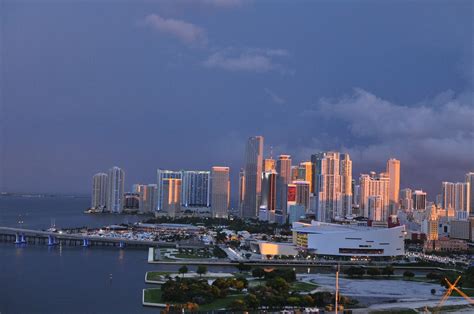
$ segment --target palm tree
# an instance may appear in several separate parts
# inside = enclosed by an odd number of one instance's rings
[[[182,276],[184,279],[184,274],[188,272],[188,270],[187,266],[183,265],[183,266],[179,268],[179,273],[183,275]]]
[[[203,274],[207,273],[207,267],[203,265],[199,265],[196,272],[200,275],[200,278]]]

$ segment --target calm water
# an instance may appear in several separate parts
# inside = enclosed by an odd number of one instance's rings
[[[17,248],[14,244],[0,243],[0,313],[125,313],[160,312],[156,309],[142,307],[141,302],[142,289],[148,286],[144,283],[145,272],[151,270],[176,270],[176,267],[152,265],[146,264],[147,252],[142,250],[110,248],[50,247],[38,245],[29,245]],[[115,215],[93,215],[83,214],[83,210],[89,205],[89,199],[57,197],[53,198],[21,198],[5,197],[0,199],[0,226],[18,226],[18,220],[24,220],[23,228],[44,229],[50,227],[52,218],[58,227],[90,226],[99,226],[116,223],[136,221],[142,217]],[[220,268],[224,271],[236,270],[232,268]]]

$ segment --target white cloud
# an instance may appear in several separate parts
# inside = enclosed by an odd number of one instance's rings
[[[144,20],[144,24],[149,26],[153,29],[161,33],[167,34],[175,37],[181,41],[186,44],[193,45],[205,45],[207,42],[207,37],[206,33],[204,29],[194,24],[184,21],[176,19],[168,18],[164,18],[159,15],[155,14],[151,14],[146,16]]]
[[[254,48],[250,49],[246,49],[239,51],[233,48],[228,48],[214,53],[209,56],[208,59],[203,62],[203,65],[210,68],[218,68],[230,71],[242,71],[262,73],[272,71],[278,71],[285,74],[287,71],[284,66],[274,61],[275,57],[285,57],[289,54],[284,50],[280,49],[276,50],[268,49],[258,49]]]
[[[267,94],[274,103],[279,104],[281,105],[286,103],[286,100],[279,96],[274,92],[268,88],[264,88],[265,93]]]

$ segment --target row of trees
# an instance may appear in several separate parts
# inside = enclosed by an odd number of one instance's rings
[[[283,269],[278,268],[276,269],[272,269],[267,271],[262,268],[258,267],[257,267],[252,270],[252,276],[256,278],[262,278],[266,280],[268,280],[273,279],[278,277],[282,278],[287,282],[294,282],[296,279],[296,274],[294,270],[290,269]]]
[[[334,304],[335,298],[334,294],[327,292],[320,292],[304,295],[291,291],[291,284],[281,277],[276,277],[266,281],[265,285],[261,285],[253,288],[249,288],[248,294],[241,299],[237,299],[232,302],[230,306],[230,310],[241,311],[261,309],[274,310],[281,309],[289,306],[292,307],[301,307],[305,306],[314,307],[325,307]],[[339,296],[339,304],[343,305],[356,304],[351,300],[343,296]]]
[[[352,266],[348,268],[344,271],[344,275],[345,274],[352,278],[362,277],[366,274],[373,277],[383,275],[387,277],[393,276],[394,272],[394,271],[393,267],[389,265],[381,269],[377,268],[368,268],[366,272],[365,268]]]
[[[224,298],[232,291],[239,292],[248,287],[248,281],[244,278],[221,278],[217,279],[210,285],[207,280],[199,278],[184,278],[176,277],[175,279],[170,278],[161,286],[162,294],[162,299],[164,302],[183,303],[194,303],[199,305],[209,303],[218,298]]]
[[[200,275],[200,277],[205,274],[207,273],[207,267],[203,265],[199,265],[197,268],[196,273]],[[184,278],[184,274],[188,273],[189,270],[187,266],[185,264],[178,269],[178,271]]]

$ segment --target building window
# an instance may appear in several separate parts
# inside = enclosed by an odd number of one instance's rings
[[[379,255],[384,253],[384,249],[373,249],[363,248],[365,249],[359,248],[339,248],[339,253],[344,254],[377,254]]]

